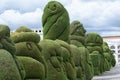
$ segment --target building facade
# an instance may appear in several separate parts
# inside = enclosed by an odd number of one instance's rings
[[[111,49],[114,54],[116,60],[116,64],[118,64],[119,66],[120,62],[120,36],[105,36],[107,37],[103,37],[103,40],[108,43],[109,48]]]

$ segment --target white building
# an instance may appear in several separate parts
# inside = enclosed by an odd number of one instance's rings
[[[116,64],[120,64],[120,36],[105,36],[107,37],[103,37],[103,40],[108,43],[109,48],[112,50],[115,56],[116,62]]]

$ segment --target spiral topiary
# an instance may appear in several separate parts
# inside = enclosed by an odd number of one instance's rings
[[[43,65],[45,67],[43,71],[45,71],[45,73],[46,75],[47,70],[46,69],[46,65],[43,55],[41,53],[41,49],[38,45],[38,43],[40,40],[40,36],[39,35],[35,33],[31,30],[29,28],[25,27],[21,26],[23,27],[19,27],[15,32],[11,34],[11,39],[15,42],[16,52],[15,54],[18,56],[22,56],[31,57],[36,60],[40,62],[38,63],[39,62],[35,62],[39,64],[37,65],[41,65],[42,64],[41,68]],[[35,75],[31,75],[33,76],[26,76],[26,78],[30,78],[33,77],[33,79]],[[45,75],[45,76],[41,77],[39,76],[37,77],[43,79],[43,77],[45,78],[47,76]],[[33,71],[28,72],[32,74],[31,72]],[[29,70],[24,70],[27,71]],[[42,74],[37,74],[40,75]],[[22,59],[21,57],[20,59]],[[26,67],[25,69],[27,69]],[[27,73],[26,75],[28,75]]]
[[[43,15],[42,16],[43,33],[43,38],[45,39],[49,39],[54,40],[59,39],[64,41],[69,42],[69,25],[70,25],[69,21],[69,17],[68,13],[61,3],[60,3],[56,1],[49,1],[51,2],[47,2],[49,3],[45,6]]]

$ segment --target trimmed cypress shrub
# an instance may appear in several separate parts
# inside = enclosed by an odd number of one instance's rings
[[[75,68],[76,76],[77,80],[86,80],[85,71],[84,72],[85,69],[84,62],[82,58],[82,55],[79,53],[81,52],[77,46],[71,45],[70,45],[72,56],[73,54],[73,60],[75,64]]]
[[[81,59],[81,64],[82,72],[84,75],[84,76],[83,80],[91,80],[93,76],[94,72],[93,74],[93,66],[91,60],[90,61],[89,51],[84,47],[85,43],[85,35],[86,31],[83,26],[83,24],[76,20],[72,22],[70,26],[70,43],[78,47],[79,51],[80,52],[76,54],[80,55]],[[75,53],[76,52],[72,52],[73,56]]]
[[[0,49],[0,80],[23,80],[21,77],[20,72],[19,74],[18,66],[16,64],[14,59],[11,54],[7,51],[3,49]]]
[[[21,27],[17,29],[17,32],[13,32],[15,33],[11,34],[11,38],[16,44],[15,45],[16,49],[16,53],[14,53],[18,56],[22,56],[31,57],[35,59],[35,60],[40,62],[44,67],[45,71],[44,69],[45,76],[43,76],[44,78],[48,75],[46,75],[47,71],[46,64],[45,60],[42,54],[41,53],[41,49],[38,45],[37,43],[40,41],[40,36],[36,33],[32,32],[29,28]],[[34,77],[38,76],[39,77],[37,74],[36,76],[34,75],[38,73],[37,72],[35,73],[34,71],[35,74],[31,76]],[[29,76],[25,76],[25,78],[29,78],[27,77],[32,78]],[[39,68],[41,67],[36,67],[39,71],[40,69]],[[30,74],[25,74],[28,75]],[[29,64],[29,61],[28,62]],[[37,62],[36,63],[37,65]],[[32,66],[32,63],[31,64]]]
[[[26,42],[31,42],[38,43],[40,40],[40,36],[37,34],[33,32],[13,32],[15,33],[11,34],[11,39],[15,42],[13,43],[25,42],[28,41]]]
[[[86,31],[83,26],[83,24],[76,20],[74,21],[70,24],[70,40],[71,44],[73,44],[79,47],[81,46],[85,46],[84,45],[85,38],[84,38]]]
[[[71,53],[71,49],[69,44],[61,40],[55,40],[57,43],[61,45],[62,51],[61,49],[63,60],[63,64],[66,74],[68,78],[68,79],[73,80],[77,79],[76,78],[75,65],[73,59],[73,54]]]
[[[1,53],[2,54],[4,55],[3,52],[5,52],[5,55],[7,55],[8,54],[8,56],[7,56],[8,58],[5,57],[5,56],[4,56],[6,60],[7,61],[7,59],[8,59],[8,61],[13,59],[13,61],[11,63],[16,65],[14,65],[17,69],[18,70],[17,76],[20,76],[21,77],[20,80],[22,79],[24,79],[25,73],[24,73],[24,70],[23,67],[21,63],[20,64],[15,55],[15,51],[16,51],[14,44],[9,37],[10,37],[10,30],[9,27],[7,25],[0,25],[0,46],[1,46],[1,50],[0,50]],[[4,80],[17,80],[14,77],[9,79],[9,77],[6,77],[6,79],[4,79]],[[7,62],[3,63],[4,65],[7,65]],[[12,59],[11,58],[9,58],[10,55],[12,56]],[[1,57],[1,60],[3,59],[4,62],[4,58]],[[3,51],[2,49],[6,50],[6,51]],[[13,76],[14,70],[12,74]],[[6,72],[2,72],[6,74]],[[8,50],[9,54],[7,53]],[[3,75],[3,76],[6,76],[6,75]],[[3,80],[1,77],[0,79],[2,79]],[[3,52],[1,52],[2,50]],[[10,64],[8,64],[9,66]],[[20,74],[18,75],[18,73]],[[19,77],[18,77],[19,80]],[[13,61],[15,61],[13,62]],[[8,69],[10,69],[8,68]],[[11,70],[12,71],[12,69]],[[6,53],[7,53],[7,54]],[[13,67],[13,66],[12,66]],[[10,67],[11,68],[11,67]],[[8,70],[9,71],[9,70]]]
[[[70,26],[69,20],[69,16],[67,11],[62,4],[56,1],[49,1],[51,2],[47,2],[49,3],[45,6],[43,15],[42,16],[43,33],[43,38],[45,39],[49,39],[54,40],[59,39],[64,41],[69,42],[69,24]]]
[[[48,40],[46,39],[42,41],[39,43],[39,45],[42,49],[42,54],[43,54],[47,64],[47,68],[48,72],[47,70],[47,76],[46,80],[57,80],[55,79],[60,80],[67,80],[67,78],[64,72],[62,64],[63,63],[62,50],[61,46],[56,42],[52,40]]]
[[[20,26],[17,30],[16,28],[16,32],[33,32],[33,31],[25,26]]]
[[[23,63],[24,68],[26,73],[26,75],[25,79],[36,79],[45,80],[45,69],[43,64],[36,60],[30,57],[19,56],[17,57],[20,62]]]
[[[8,26],[6,25],[0,24],[0,38],[3,37],[7,36],[8,38],[10,35],[10,30]]]
[[[103,62],[105,62],[105,58],[103,53],[103,47],[102,48],[103,40],[102,37],[98,34],[97,33],[89,33],[85,36],[85,44],[88,50],[90,51],[90,54],[95,54],[95,53],[98,53],[96,55],[98,55],[98,57],[100,57],[100,58],[98,58],[99,59],[98,61],[100,61],[100,65],[99,65],[100,67],[99,67],[100,73],[101,73],[105,71],[105,64]],[[96,63],[95,62],[93,62],[93,60],[94,58],[93,57],[91,58],[93,63],[93,65],[96,65]],[[97,52],[96,52],[97,51]],[[95,53],[94,52],[95,52]],[[92,58],[93,58],[93,59]],[[95,71],[95,70],[94,71]]]

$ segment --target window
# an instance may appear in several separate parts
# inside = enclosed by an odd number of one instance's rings
[[[120,49],[120,45],[119,44],[118,49]]]
[[[115,50],[110,50],[114,53],[115,53]]]
[[[113,45],[109,48],[114,49],[115,49],[115,45],[114,47]]]
[[[118,50],[118,53],[120,53],[120,50]]]

